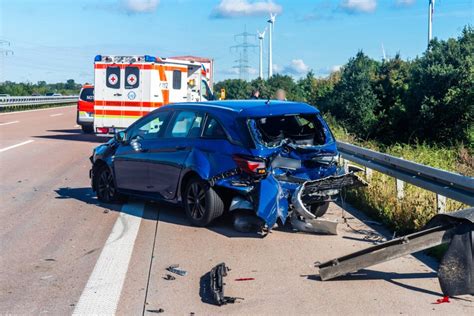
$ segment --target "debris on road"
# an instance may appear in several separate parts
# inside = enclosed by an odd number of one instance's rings
[[[109,213],[109,210],[108,209],[104,209],[103,213],[106,213],[104,214]]]
[[[211,269],[210,274],[210,288],[212,292],[214,301],[216,305],[220,306],[231,303],[232,305],[236,300],[242,298],[230,297],[224,295],[224,278],[230,270],[224,263],[221,263]]]
[[[164,309],[160,308],[158,309],[147,309],[147,312],[154,313],[163,313],[164,311]]]
[[[450,303],[449,296],[443,296],[445,297],[435,300],[437,301],[432,304],[435,304]]]
[[[178,264],[174,264],[166,268],[167,271],[177,274],[181,276],[183,276],[187,275],[187,271],[180,268]]]
[[[255,280],[255,278],[249,277],[247,278],[238,278],[234,280],[236,281],[248,281]]]
[[[370,266],[443,244],[449,244],[448,248],[439,265],[438,276],[442,292],[445,296],[444,300],[450,296],[468,294],[474,294],[474,207],[458,211],[435,215],[421,231],[385,242],[324,263],[319,265],[320,280],[327,280],[363,269]]]
[[[164,278],[163,276],[163,279],[168,280],[173,280],[177,279],[173,276],[169,274],[166,274]]]

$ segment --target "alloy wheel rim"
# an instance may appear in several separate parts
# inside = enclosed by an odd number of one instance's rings
[[[113,177],[110,171],[105,171],[101,173],[99,180],[98,191],[100,196],[108,200],[110,200],[113,196],[115,192],[114,182],[113,181]]]
[[[201,184],[197,183],[192,183],[189,191],[188,192],[187,201],[190,213],[193,218],[199,220],[204,216],[206,203],[205,202],[205,192],[204,188]]]

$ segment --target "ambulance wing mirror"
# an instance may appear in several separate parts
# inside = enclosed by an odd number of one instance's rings
[[[124,143],[126,140],[126,135],[125,131],[119,131],[117,132],[116,132],[114,136],[115,140],[119,143]]]

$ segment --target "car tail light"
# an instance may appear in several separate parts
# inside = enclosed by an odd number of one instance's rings
[[[108,134],[109,132],[109,128],[105,127],[98,127],[96,130],[98,134]]]
[[[244,172],[251,174],[262,175],[266,174],[266,164],[264,160],[258,158],[252,157],[248,157],[236,155],[235,156],[234,154],[233,159],[239,168]]]

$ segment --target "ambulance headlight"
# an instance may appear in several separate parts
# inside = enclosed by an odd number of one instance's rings
[[[146,55],[143,57],[145,58],[145,62],[156,62],[157,60],[157,58],[152,56]]]
[[[100,55],[96,55],[94,59],[94,61],[98,62],[102,60],[102,56]]]

